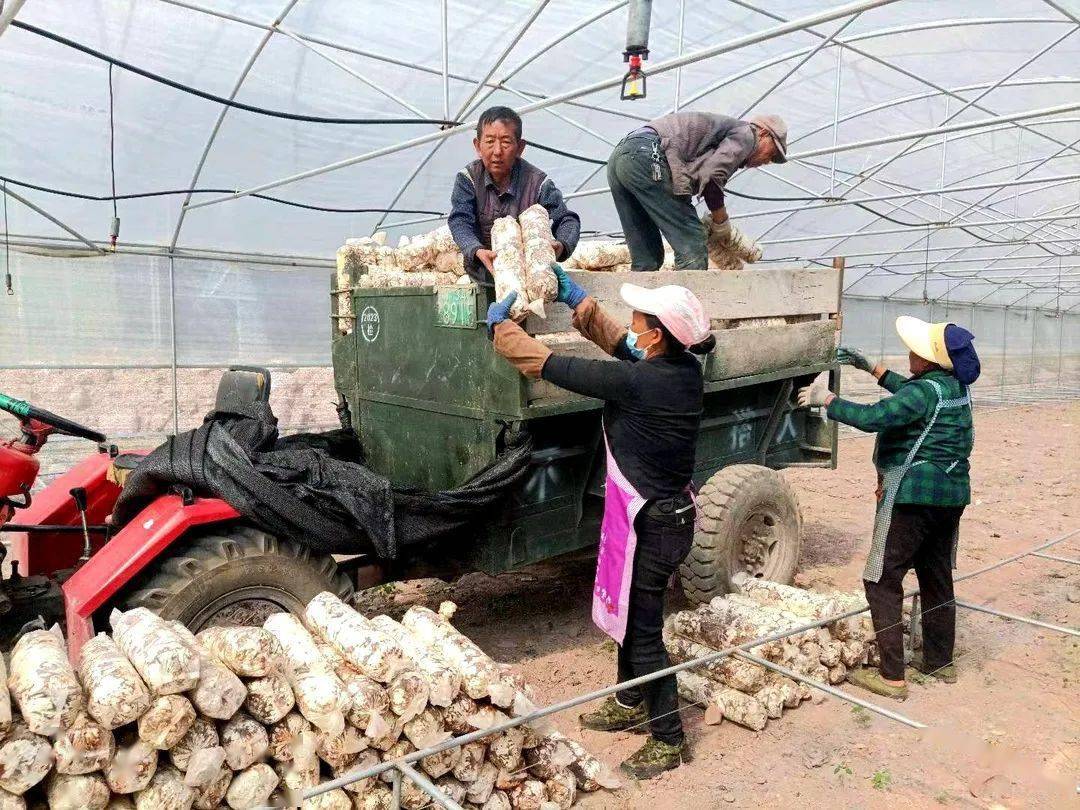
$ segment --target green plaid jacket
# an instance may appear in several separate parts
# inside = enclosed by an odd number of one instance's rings
[[[888,370],[878,383],[893,395],[867,405],[836,398],[826,408],[829,418],[878,435],[874,458],[879,474],[885,469],[900,466],[924,429],[938,401],[933,387],[920,381],[932,379],[940,385],[947,399],[962,398],[964,387],[948,372],[935,370],[910,380]],[[943,506],[960,506],[970,504],[969,458],[973,445],[973,427],[970,407],[941,410],[934,426],[921,446],[915,460],[925,462],[911,468],[902,480],[895,503]]]

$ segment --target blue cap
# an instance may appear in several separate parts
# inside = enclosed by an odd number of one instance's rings
[[[978,379],[981,371],[980,361],[973,345],[974,335],[962,327],[950,323],[945,326],[944,336],[947,352],[953,365],[952,373],[963,385],[969,385]]]

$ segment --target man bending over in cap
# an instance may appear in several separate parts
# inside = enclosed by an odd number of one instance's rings
[[[875,693],[900,700],[907,698],[902,626],[903,578],[914,567],[922,598],[923,653],[911,662],[915,669],[950,684],[957,680],[953,658],[955,619],[952,577],[960,517],[970,500],[969,459],[973,445],[972,414],[968,387],[979,376],[980,368],[970,332],[952,323],[930,324],[908,315],[897,318],[896,330],[909,351],[910,379],[872,363],[857,351],[843,347],[837,351],[838,362],[872,373],[891,395],[869,406],[841,399],[818,383],[798,391],[801,406],[825,406],[829,418],[878,435],[873,459],[878,472],[877,505],[872,542],[863,577],[880,656],[879,669],[862,668],[852,673],[849,680]]]
[[[745,121],[723,115],[694,111],[668,114],[630,133],[615,148],[607,164],[608,182],[631,255],[631,270],[656,272],[664,261],[661,233],[674,249],[676,270],[708,268],[707,238],[720,245],[731,242],[732,233],[724,198],[724,187],[736,169],[786,162],[787,126],[778,115],[760,115]],[[704,223],[698,217],[691,198],[701,194],[711,213]]]

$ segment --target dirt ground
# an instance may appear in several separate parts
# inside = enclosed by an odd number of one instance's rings
[[[729,722],[706,727],[700,709],[688,706],[683,713],[695,761],[656,780],[587,797],[584,808],[653,808],[698,810],[733,805],[884,808],[969,807],[1049,808],[1076,807],[1080,766],[1080,639],[962,609],[958,615],[958,685],[914,684],[904,704],[864,695],[928,726],[919,732],[831,697],[816,705],[807,701],[757,734]],[[1080,404],[1020,407],[977,413],[973,479],[974,501],[963,518],[958,568],[963,573],[1080,527]],[[614,647],[589,621],[591,562],[539,566],[497,578],[471,574],[452,588],[461,607],[456,623],[495,657],[518,665],[548,704],[609,684],[614,676]],[[799,492],[805,527],[798,585],[858,591],[872,517],[871,439],[853,436],[842,440],[839,470],[798,470],[787,473]],[[958,586],[958,598],[1059,624],[1080,627],[1080,567],[1029,557]],[[575,710],[555,717],[560,730],[580,735],[589,748],[614,767],[643,741],[641,736],[577,732]],[[1049,550],[1060,555],[1080,559],[1080,533]]]

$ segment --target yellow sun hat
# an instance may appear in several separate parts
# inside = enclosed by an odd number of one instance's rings
[[[945,338],[946,323],[930,323],[915,317],[904,315],[896,318],[896,330],[903,343],[914,353],[925,360],[935,363],[947,370],[953,369],[953,363],[948,353]]]

